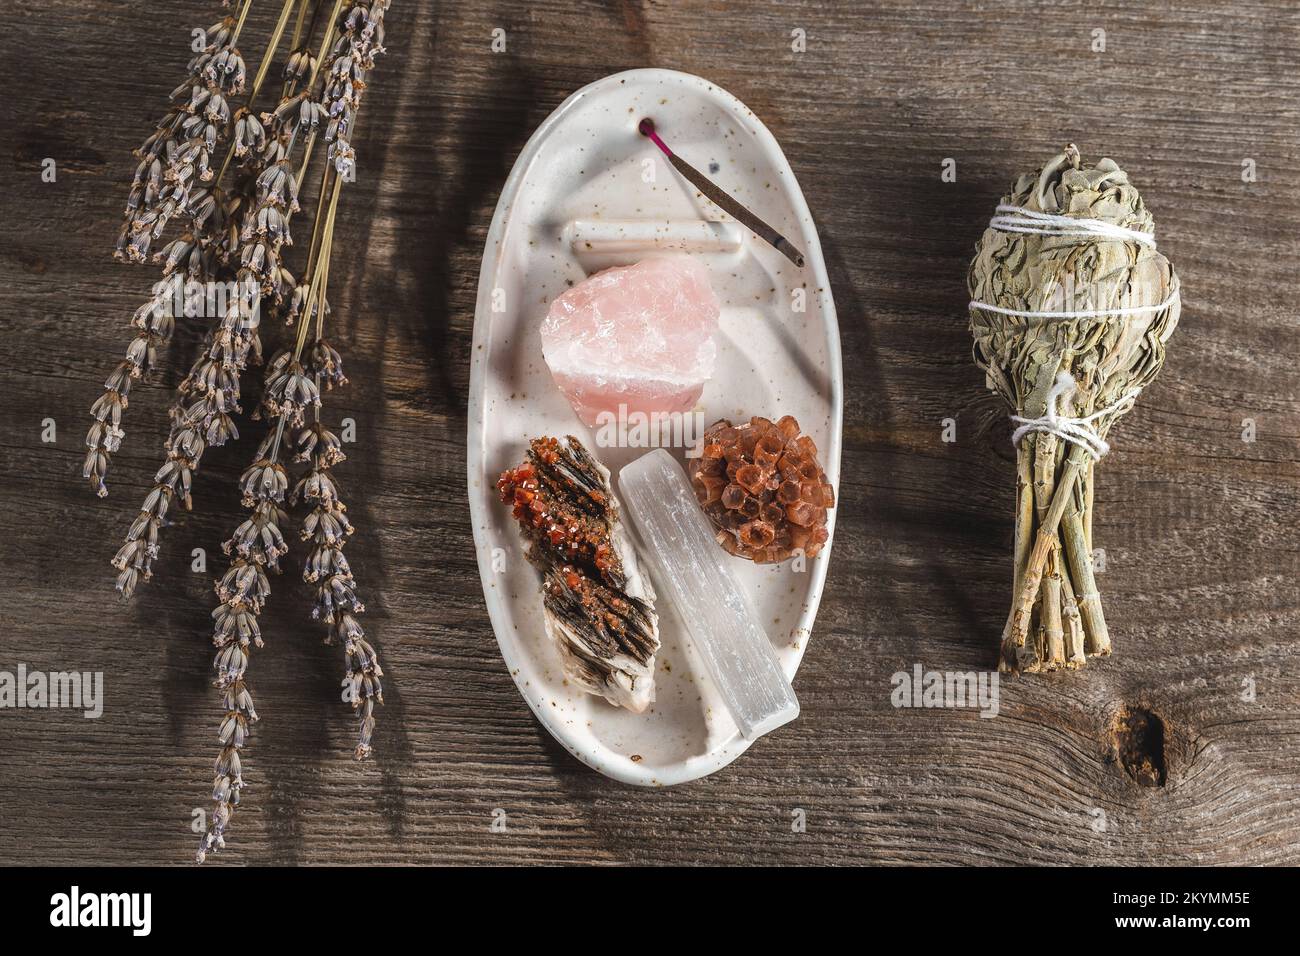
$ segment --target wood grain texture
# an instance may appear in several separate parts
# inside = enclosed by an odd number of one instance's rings
[[[1300,863],[1300,371],[1295,295],[1300,237],[1300,17],[1292,3],[826,3],[819,0],[737,4],[398,0],[359,134],[360,181],[344,195],[334,304],[352,385],[327,397],[327,418],[355,417],[359,440],[340,469],[359,530],[349,548],[390,679],[373,764],[349,759],[353,723],[338,699],[341,653],[321,646],[303,588],[284,575],[262,619],[268,644],[249,672],[262,717],[247,758],[250,787],[219,865],[238,863]],[[530,131],[571,91],[605,73],[656,65],[705,74],[742,98],[778,135],[819,222],[840,315],[847,377],[843,487],[827,595],[797,685],[804,715],[713,778],[648,793],[601,778],[569,757],[532,719],[499,659],[477,578],[463,476],[468,360],[479,259],[498,192]],[[3,385],[0,668],[104,670],[107,710],[99,721],[68,711],[0,711],[0,862],[182,863],[192,854],[191,811],[206,804],[218,709],[207,680],[211,575],[190,573],[190,549],[203,546],[214,561],[240,514],[234,483],[263,427],[205,457],[193,511],[168,531],[158,576],[128,607],[114,601],[108,562],[158,464],[169,396],[201,333],[179,328],[162,382],[135,390],[108,501],[97,502],[79,477],[87,409],[128,337],[125,324],[156,273],[109,259],[136,146],[183,72],[190,28],[214,19],[206,0],[109,0],[8,0],[0,40],[0,362]],[[1009,596],[1013,470],[1006,418],[970,360],[963,279],[974,244],[1004,187],[1069,141],[1120,161],[1141,187],[1184,284],[1184,316],[1163,375],[1114,434],[1116,450],[1100,470],[1095,540],[1108,554],[1102,583],[1118,655],[1078,673],[1004,681],[996,720],[967,711],[893,709],[889,676],[897,670],[991,668]],[[1112,727],[1121,708],[1147,708],[1165,724],[1166,786],[1139,786],[1121,764]],[[58,182],[40,183],[42,158],[57,159]],[[42,419],[56,419],[57,443],[40,442]],[[489,52],[495,27],[506,29],[508,52]],[[507,811],[506,833],[489,832],[493,808]],[[943,158],[957,160],[957,182],[940,182]],[[958,442],[939,440],[946,417],[958,420]],[[1106,30],[1107,52],[1090,51],[1093,29]],[[807,811],[807,832],[791,832],[793,809]],[[794,28],[806,30],[807,52],[791,52]],[[1258,441],[1241,441],[1244,418],[1257,422]],[[1245,158],[1256,161],[1258,182],[1241,182]]]

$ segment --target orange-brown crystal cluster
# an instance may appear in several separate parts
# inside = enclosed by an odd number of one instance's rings
[[[736,425],[720,419],[706,430],[702,455],[688,461],[688,471],[699,502],[717,529],[717,540],[729,552],[760,563],[780,563],[800,551],[809,558],[819,553],[829,536],[826,526],[827,509],[834,507],[834,490],[817,460],[817,449],[811,438],[802,434],[797,420],[788,415],[775,422],[755,416],[746,424]]]

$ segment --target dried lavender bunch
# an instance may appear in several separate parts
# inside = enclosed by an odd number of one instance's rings
[[[1125,172],[1108,158],[1087,166],[1072,144],[1039,169],[1021,176],[1001,205],[980,242],[968,276],[975,361],[985,370],[987,385],[1013,408],[1018,452],[1014,598],[1003,637],[999,669],[1015,672],[1078,667],[1090,656],[1108,656],[1112,647],[1094,575],[1092,552],[1093,474],[1095,463],[1109,451],[1108,432],[1162,369],[1166,344],[1177,324],[1180,307],[1179,282],[1170,262],[1156,250],[1154,220]]]
[[[220,600],[215,631],[217,683],[225,709],[213,791],[214,815],[195,858],[201,863],[210,851],[223,847],[225,834],[244,784],[238,759],[256,715],[244,679],[249,646],[261,646],[258,638],[235,641],[233,620],[254,621],[270,591],[265,569],[277,570],[283,544],[280,507],[288,479],[280,458],[291,435],[298,459],[311,465],[296,485],[292,501],[313,506],[301,529],[303,539],[314,544],[304,566],[304,580],[318,585],[313,615],[328,624],[327,643],[338,639],[345,647],[347,697],[359,715],[358,760],[371,754],[375,703],[382,703],[382,673],[376,652],[354,615],[364,611],[342,546],[353,531],[330,470],[344,458],[338,438],[319,424],[320,390],[345,383],[340,355],[322,338],[329,307],[326,295],[336,214],[343,182],[351,177],[353,156],[345,136],[355,120],[365,76],[378,51],[386,2],[344,4],[336,0],[323,56],[323,88],[317,101],[287,92],[275,114],[265,116],[271,135],[284,142],[287,155],[303,128],[314,130],[321,115],[334,117],[325,136],[330,151],[322,175],[307,267],[286,311],[288,319],[299,323],[294,349],[279,352],[267,366],[260,410],[273,427],[244,477],[245,503],[255,509],[228,544],[233,565],[217,591]],[[268,255],[279,253],[280,218],[258,214],[247,235],[269,240]],[[301,59],[291,58],[289,70],[300,69]],[[316,334],[311,349],[305,349],[313,327]],[[272,203],[271,213],[284,211]]]
[[[119,258],[162,263],[162,279],[132,319],[136,335],[94,406],[84,473],[102,497],[111,454],[120,448],[122,415],[132,383],[156,369],[159,353],[182,318],[209,319],[202,349],[179,387],[171,412],[165,459],[113,562],[124,599],[150,576],[169,511],[177,504],[190,509],[192,477],[208,448],[237,438],[243,372],[261,361],[261,329],[268,316],[298,324],[296,342],[269,362],[259,408],[272,426],[240,481],[248,516],[222,546],[232,564],[215,586],[219,603],[213,613],[214,680],[223,704],[213,788],[214,811],[196,859],[221,847],[244,785],[241,756],[257,717],[246,676],[253,649],[264,646],[258,618],[288,547],[283,531],[290,477],[283,458],[293,453],[309,466],[296,485],[293,500],[309,506],[301,537],[312,543],[303,577],[317,588],[312,615],[327,625],[326,641],[344,644],[347,695],[359,717],[357,759],[371,753],[375,704],[383,702],[379,658],[355,617],[364,610],[342,547],[353,530],[330,470],[344,459],[338,438],[319,423],[320,391],[346,383],[339,354],[324,338],[334,226],[343,181],[352,179],[355,157],[350,140],[368,74],[382,49],[383,19],[390,3],[349,0],[281,0],[279,16],[252,82],[237,45],[254,0],[239,0],[236,11],[209,29],[204,51],[189,64],[189,78],[172,95],[173,107],[141,149],[117,251]],[[286,260],[301,187],[314,155],[321,156],[320,183],[302,283]],[[272,109],[259,113],[255,103],[292,22],[279,93]],[[156,253],[150,250],[173,225],[180,234]]]

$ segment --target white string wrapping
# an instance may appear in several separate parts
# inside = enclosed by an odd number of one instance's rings
[[[1019,426],[1012,435],[1013,446],[1017,446],[1026,435],[1032,433],[1051,433],[1068,442],[1084,447],[1095,462],[1108,454],[1110,445],[1098,432],[1095,424],[1099,419],[1132,405],[1142,389],[1137,386],[1106,408],[1083,417],[1072,417],[1061,412],[1067,408],[1077,390],[1076,380],[1068,371],[1059,372],[1046,401],[1046,412],[1041,418],[1032,419],[1012,414],[1011,419]]]
[[[1155,236],[1099,219],[1077,218],[1035,211],[1009,204],[999,204],[989,225],[997,231],[1099,240],[1130,241],[1156,248]],[[1138,315],[1162,310],[1178,301],[1178,292],[1176,288],[1165,301],[1154,305],[1071,311],[1041,311],[1012,309],[974,300],[969,301],[969,307],[1020,318],[1060,320]]]
[[[1039,319],[1064,320],[1083,318],[1094,318],[1112,316],[1122,317],[1162,310],[1173,305],[1179,298],[1179,293],[1176,289],[1167,299],[1160,303],[1151,305],[1075,311],[1039,311],[1011,309],[974,300],[967,303],[970,307],[1016,317]]]
[[[1000,231],[1055,236],[1130,241],[1156,248],[1156,241],[1154,235],[1098,219],[1069,217],[1030,210],[1010,204],[1001,204],[995,209],[996,214],[990,222],[990,227]]]

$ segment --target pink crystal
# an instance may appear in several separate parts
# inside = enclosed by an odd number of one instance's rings
[[[557,384],[585,424],[596,427],[601,411],[619,415],[619,405],[625,405],[628,413],[685,412],[693,408],[713,370],[716,353],[714,335],[718,326],[719,306],[703,265],[686,255],[649,258],[632,266],[609,268],[575,285],[553,301],[541,328],[543,355]]]

